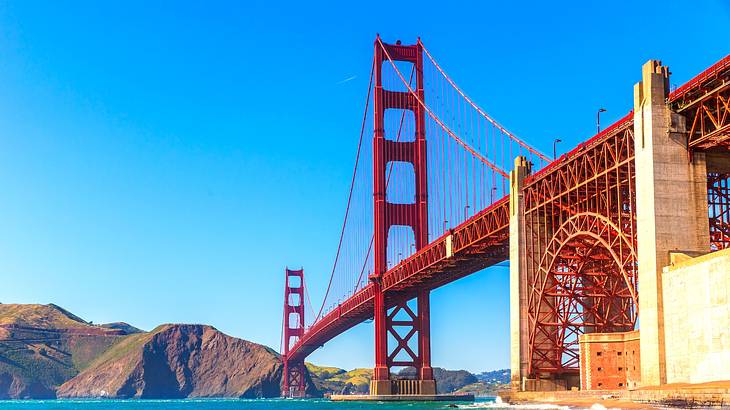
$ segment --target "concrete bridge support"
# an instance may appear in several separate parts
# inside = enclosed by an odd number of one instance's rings
[[[520,156],[515,159],[514,168],[510,174],[510,304],[511,370],[511,385],[513,390],[522,390],[522,379],[527,377],[528,365],[528,327],[527,276],[525,238],[525,218],[522,186],[524,179],[531,173],[531,166],[525,157]]]
[[[637,246],[640,326],[641,383],[646,386],[666,383],[666,361],[664,331],[664,303],[662,296],[662,268],[670,264],[670,252],[679,251],[695,254],[709,252],[709,235],[707,189],[707,173],[704,153],[689,153],[687,146],[687,132],[684,117],[670,111],[666,103],[669,92],[669,70],[658,61],[651,60],[642,67],[642,81],[634,86],[634,118]]]

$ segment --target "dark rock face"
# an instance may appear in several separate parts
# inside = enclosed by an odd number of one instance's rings
[[[28,381],[17,375],[5,372],[0,375],[0,399],[53,399],[56,397],[54,391],[43,383],[36,381]]]
[[[279,396],[282,368],[279,356],[274,351],[261,345],[228,336],[209,326],[197,325],[164,325],[148,333],[134,334],[105,353],[87,369],[61,386],[57,393],[58,397],[176,398],[195,397],[242,397],[247,398]]]

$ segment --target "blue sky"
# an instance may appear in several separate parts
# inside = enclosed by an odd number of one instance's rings
[[[355,152],[376,31],[389,41],[413,42],[419,34],[439,62],[469,95],[507,128],[549,154],[554,138],[562,138],[561,152],[594,134],[596,108],[603,106],[605,125],[631,110],[633,85],[639,78],[641,65],[650,58],[662,59],[673,71],[672,82],[679,85],[730,51],[730,7],[726,1],[699,0],[691,2],[576,2],[572,3],[422,2],[395,5],[385,2],[288,2],[0,2],[0,284],[1,303],[56,303],[93,322],[127,321],[146,330],[165,322],[206,322],[230,334],[279,348],[284,266],[305,266],[314,304],[321,298],[334,255]],[[432,307],[433,365],[477,371],[508,367],[508,272],[504,266],[479,273],[433,292]],[[313,362],[350,368],[372,366],[372,324],[360,325],[311,356]]]

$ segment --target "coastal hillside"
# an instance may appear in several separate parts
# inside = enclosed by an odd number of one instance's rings
[[[115,398],[257,397],[275,397],[279,395],[282,369],[280,355],[265,346],[228,336],[208,325],[162,325],[148,333],[124,322],[96,325],[86,321],[56,305],[20,304],[0,304],[0,399],[34,399],[106,397]],[[307,375],[308,394],[315,396],[320,395]]]
[[[442,394],[452,393],[467,385],[477,382],[476,376],[469,372],[464,370],[447,370],[436,366],[433,370],[434,377],[436,381],[437,393]],[[411,378],[415,377],[415,369],[411,368],[405,368],[399,372],[398,376],[401,377]]]
[[[123,398],[167,398],[210,397],[236,397],[251,398],[279,396],[282,368],[279,354],[264,346],[226,335],[211,326],[199,325],[162,325],[150,332],[133,334],[111,348],[95,360],[80,374],[62,385],[57,392],[58,398],[100,397]]]
[[[356,369],[349,371],[334,367],[321,367],[310,363],[306,363],[306,367],[317,390],[325,394],[364,394],[368,392],[372,373],[372,369]]]
[[[491,396],[496,396],[498,391],[508,389],[510,388],[510,369],[502,369],[482,373],[475,375],[478,381],[464,386],[456,391],[460,393],[468,393],[473,394],[478,397]]]
[[[95,326],[55,305],[21,304],[0,304],[0,399],[17,399],[54,398],[56,388],[86,368],[90,362],[110,347],[127,336],[125,329]]]
[[[372,375],[372,369],[356,369],[349,371],[334,367],[323,367],[307,363],[308,370],[317,389],[326,394],[366,394],[369,390],[369,385]],[[434,376],[436,380],[438,393],[442,394],[455,392],[468,386],[482,390],[487,390],[490,386],[489,382],[481,383],[475,375],[464,370],[448,370],[441,368],[434,368]],[[416,374],[413,369],[407,368],[400,371],[395,377],[411,378]]]

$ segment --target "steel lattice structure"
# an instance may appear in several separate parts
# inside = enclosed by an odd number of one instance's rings
[[[709,216],[710,238],[712,245],[712,250],[718,250],[730,247],[730,175],[718,173],[710,173],[708,176],[708,198]]]
[[[674,111],[683,115],[687,121],[688,129],[688,146],[692,149],[703,150],[730,146],[730,80],[727,75],[730,68],[730,55],[712,66],[686,84],[674,91],[669,97],[669,101]]]
[[[577,372],[579,364],[578,351],[578,335],[587,332],[613,332],[633,329],[636,322],[637,290],[635,240],[635,189],[633,167],[634,148],[632,113],[578,149],[566,155],[549,168],[527,179],[524,186],[526,255],[529,339],[528,344],[529,374]]]

